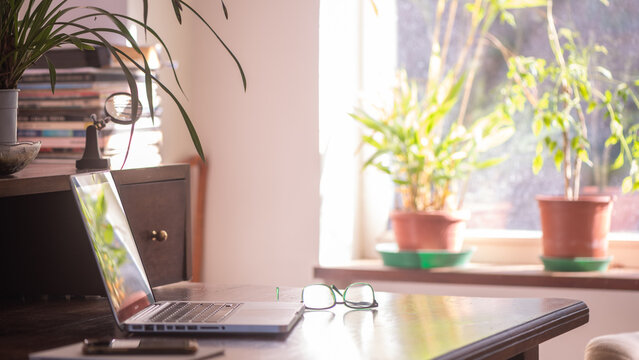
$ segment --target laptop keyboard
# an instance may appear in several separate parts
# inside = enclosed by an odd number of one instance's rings
[[[217,323],[221,321],[240,305],[239,303],[228,303],[224,304],[210,303],[175,302],[149,319],[150,322],[174,323],[178,322],[181,323],[185,322],[198,323]]]

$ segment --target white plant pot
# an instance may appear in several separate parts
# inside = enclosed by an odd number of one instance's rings
[[[17,119],[18,97],[18,89],[0,89],[0,144],[10,145],[17,143]]]

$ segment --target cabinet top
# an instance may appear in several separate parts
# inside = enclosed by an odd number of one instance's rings
[[[56,163],[42,162],[36,160],[23,170],[7,177],[0,177],[0,197],[5,197],[35,194],[70,190],[69,175],[88,171],[80,171],[76,170],[74,161]],[[112,170],[113,177],[118,184],[140,183],[182,179],[188,179],[189,171],[189,164],[174,164],[154,167],[117,170]]]

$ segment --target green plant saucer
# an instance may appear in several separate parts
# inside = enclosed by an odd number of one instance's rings
[[[410,268],[421,268],[425,269],[439,267],[461,266],[467,263],[475,250],[475,246],[458,252],[454,252],[443,250],[429,250],[407,251],[399,250],[395,243],[384,243],[376,245],[376,250],[381,254],[384,265],[393,267]]]
[[[468,263],[472,255],[475,251],[477,247],[470,247],[457,252],[442,250],[421,250],[417,251],[420,261],[421,268],[425,269],[441,267],[456,267],[463,266]]]
[[[413,251],[403,251],[399,250],[396,243],[384,243],[376,245],[376,249],[380,254],[382,258],[384,265],[393,267],[408,268],[420,268],[420,260],[417,252]]]
[[[570,258],[561,258],[540,256],[546,271],[567,272],[575,272],[598,271],[606,271],[609,264],[612,259],[612,256],[601,258],[580,257]]]

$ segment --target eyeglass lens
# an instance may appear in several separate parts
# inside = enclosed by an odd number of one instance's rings
[[[347,306],[354,308],[367,308],[372,306],[374,302],[374,293],[373,289],[369,284],[361,283],[356,283],[351,285],[345,290],[344,295],[344,300]]]
[[[307,286],[303,289],[302,296],[302,301],[307,308],[312,309],[325,309],[334,306],[336,301],[335,296],[332,290],[327,285],[319,284]]]
[[[333,307],[336,303],[335,293],[328,285],[322,284],[310,285],[304,288],[302,294],[302,301],[307,309],[327,309]],[[353,283],[343,293],[343,299],[346,306],[353,308],[368,308],[374,306],[375,301],[373,288],[369,284],[363,283]],[[342,294],[338,292],[339,296]]]

